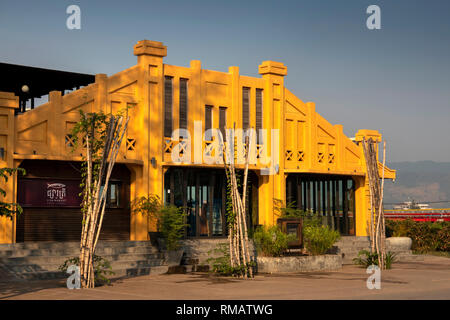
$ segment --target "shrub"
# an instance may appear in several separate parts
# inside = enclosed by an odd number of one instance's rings
[[[270,227],[262,226],[257,228],[253,235],[254,242],[258,253],[264,256],[269,256],[273,257],[280,256],[286,251],[288,247],[288,242],[297,240],[295,235],[288,235],[282,232],[278,226],[272,226]]]
[[[295,201],[287,203],[285,207],[283,204],[283,201],[278,199],[274,199],[274,211],[279,212],[278,216],[280,216],[280,218],[302,218],[308,215],[308,212],[306,212],[302,210],[297,208],[295,204]]]
[[[326,253],[340,237],[339,231],[332,230],[326,226],[318,225],[317,220],[312,219],[307,222],[303,229],[303,234],[304,244],[309,253],[313,255],[318,255]]]
[[[222,276],[239,276],[243,274],[247,270],[255,266],[254,261],[251,261],[248,266],[243,265],[232,267],[230,263],[229,244],[227,243],[220,243],[218,247],[212,250],[208,251],[208,255],[219,254],[219,256],[215,257],[208,258],[207,261],[212,267],[211,273],[212,272]]]
[[[357,258],[352,259],[355,264],[364,266],[366,268],[372,265],[380,266],[379,265],[378,256],[378,252],[373,252],[373,253],[367,250],[360,250],[357,257]],[[396,254],[392,252],[387,252],[385,256],[385,268],[387,269],[391,269],[393,263],[396,262]]]
[[[180,241],[184,235],[184,231],[186,226],[185,219],[186,214],[182,212],[182,208],[178,208],[172,205],[161,208],[158,214],[158,230],[161,234],[164,239],[166,244],[167,250],[177,250],[180,246]]]
[[[450,251],[450,222],[420,222],[407,219],[409,220],[386,220],[386,236],[406,236],[412,238],[412,249],[419,252],[436,251]]]
[[[180,240],[184,235],[184,231],[187,226],[185,222],[187,214],[183,213],[183,208],[179,208],[173,205],[162,206],[160,198],[156,195],[151,194],[147,197],[142,197],[135,200],[132,204],[132,211],[135,213],[141,213],[157,220],[157,231],[160,232],[162,237],[165,241],[166,249],[171,251],[176,250],[180,247]]]
[[[98,255],[94,255],[94,259],[93,263],[94,267],[94,273],[95,277],[94,281],[96,285],[99,284],[99,285],[104,284],[109,284],[110,280],[105,276],[115,274],[112,269],[110,262],[106,259]],[[63,272],[66,273],[69,266],[71,265],[75,265],[79,266],[79,257],[75,257],[66,260],[62,265],[60,265],[58,269]]]

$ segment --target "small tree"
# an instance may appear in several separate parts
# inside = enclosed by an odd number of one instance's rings
[[[86,153],[82,166],[82,183],[83,193],[82,212],[83,216],[80,249],[80,266],[81,286],[84,288],[93,288],[95,284],[94,264],[95,250],[101,229],[106,206],[106,197],[110,178],[119,150],[124,135],[126,131],[129,118],[123,116],[120,112],[117,116],[111,115],[106,115],[102,112],[96,113],[85,113],[80,109],[80,120],[75,126],[72,132],[74,151],[82,140]]]
[[[21,207],[18,203],[9,203],[1,201],[0,202],[0,216],[8,217],[8,218],[12,219],[15,214],[21,214],[23,211]],[[8,177],[11,177],[18,172],[25,176],[26,172],[23,168],[10,168],[4,167],[6,168],[0,168],[0,178],[3,178],[5,185],[8,181]],[[6,197],[6,192],[4,189],[0,188],[0,195],[4,197]]]
[[[142,197],[135,200],[133,204],[133,212],[140,213],[156,220],[157,224],[157,229],[166,243],[167,250],[171,251],[179,249],[180,244],[180,239],[184,236],[184,231],[187,226],[185,222],[186,216],[182,209],[172,205],[163,206],[159,197],[152,194],[147,197]]]

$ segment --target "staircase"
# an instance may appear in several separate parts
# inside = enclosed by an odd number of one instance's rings
[[[64,263],[67,259],[79,256],[79,242],[24,242],[26,243],[6,244],[0,244],[0,281],[34,280],[43,279],[60,279],[67,278],[69,275],[58,270],[59,266]],[[105,241],[97,243],[96,254],[108,260],[111,263],[112,271],[116,273],[111,277],[129,277],[141,275],[158,274],[166,273],[168,269],[167,257],[165,253],[159,252],[157,248],[151,245],[151,243],[146,241]]]
[[[342,253],[342,258],[343,264],[353,264],[353,259],[357,257],[359,250],[370,250],[370,242],[368,237],[358,236],[343,236],[333,245],[337,248],[337,252]],[[388,246],[386,246],[386,251],[389,252],[390,251],[396,253],[396,260],[399,262],[403,262],[420,261],[424,259],[419,255],[413,255],[411,250],[400,250],[396,248],[391,248]]]

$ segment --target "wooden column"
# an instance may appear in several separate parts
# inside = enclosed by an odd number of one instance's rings
[[[317,187],[317,192],[316,190],[317,198],[317,212],[321,215],[322,215],[321,206],[321,182],[319,179],[316,183]]]
[[[302,186],[300,178],[297,175],[296,179],[296,183],[297,199],[297,208],[299,209],[303,209],[302,202]]]
[[[329,180],[326,181],[327,193],[327,220],[328,226],[332,227],[332,223],[331,206],[331,181]]]
[[[343,185],[343,198],[342,205],[344,224],[344,230],[345,234],[349,234],[349,228],[348,211],[349,207],[348,200],[348,188],[347,190],[348,184],[348,180],[346,179],[342,181]]]
[[[199,214],[200,204],[201,206],[199,199],[200,192],[199,191],[199,176],[196,171],[195,174],[195,221],[196,235],[194,236],[199,236],[200,234],[200,219]]]
[[[210,184],[208,192],[208,203],[209,219],[207,214],[206,213],[206,217],[208,221],[208,235],[210,238],[213,234],[213,208],[214,192],[214,188],[215,184],[216,174],[214,173],[211,178],[210,180]]]

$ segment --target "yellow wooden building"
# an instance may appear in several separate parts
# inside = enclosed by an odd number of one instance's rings
[[[192,60],[189,67],[183,67],[163,64],[168,49],[160,42],[142,40],[133,47],[138,64],[111,76],[96,74],[95,82],[69,93],[50,91],[48,102],[31,110],[21,110],[18,96],[11,92],[0,92],[0,167],[24,167],[28,174],[10,180],[1,186],[7,191],[6,201],[20,203],[24,209],[23,215],[12,220],[0,217],[0,243],[11,243],[23,241],[78,240],[81,221],[76,195],[79,181],[79,166],[83,153],[81,148],[72,153],[72,137],[70,131],[79,118],[79,109],[89,112],[100,111],[114,113],[127,107],[130,122],[118,159],[108,197],[109,206],[105,226],[104,239],[147,240],[154,226],[145,217],[130,212],[129,203],[137,197],[153,194],[159,195],[166,202],[185,207],[188,214],[188,237],[220,237],[226,235],[225,190],[225,173],[216,146],[217,139],[204,134],[208,129],[217,129],[222,133],[231,128],[255,130],[250,172],[249,222],[251,226],[276,223],[277,215],[274,198],[286,202],[294,201],[300,208],[312,210],[322,215],[325,222],[345,235],[366,236],[370,205],[365,163],[361,142],[365,137],[381,141],[381,134],[375,130],[359,130],[352,140],[344,135],[342,125],[333,125],[316,112],[314,102],[304,102],[283,85],[288,68],[279,62],[263,61],[259,67],[260,78],[241,75],[238,67],[232,66],[225,72],[202,69],[200,60]],[[395,171],[385,168],[385,178],[395,179]],[[178,129],[183,129],[190,134],[190,140],[183,134]],[[237,168],[243,168],[243,164],[237,160]],[[214,156],[220,161],[211,161]]]

